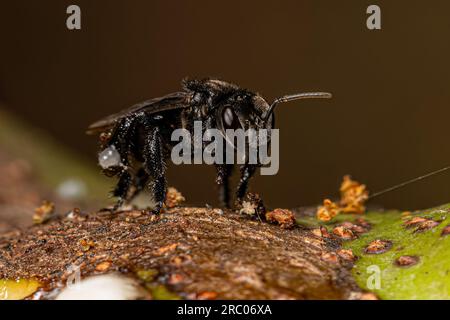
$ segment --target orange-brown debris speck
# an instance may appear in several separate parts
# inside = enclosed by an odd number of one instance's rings
[[[354,224],[346,221],[342,223],[339,225],[350,230],[354,233],[359,234],[360,234],[364,233],[368,231],[368,228],[361,225]]]
[[[350,230],[351,230],[355,233],[361,234],[366,232],[369,230],[363,227],[364,226],[356,225],[354,224]]]
[[[379,300],[377,296],[373,293],[367,292],[366,293],[362,293],[360,297],[361,300]]]
[[[380,254],[385,252],[389,250],[392,246],[392,242],[388,240],[382,240],[378,239],[373,241],[365,248],[365,253],[370,254]]]
[[[428,220],[428,219],[421,217],[415,217],[411,219],[405,222],[404,221],[404,226],[408,227],[412,227],[422,223]]]
[[[333,234],[344,240],[348,240],[356,238],[355,237],[354,233],[349,229],[346,228],[342,226],[338,226],[333,229]]]
[[[184,281],[184,276],[183,276],[180,274],[171,274],[169,278],[168,283],[173,285],[176,284],[180,283]]]
[[[176,266],[180,266],[183,264],[190,262],[193,259],[188,255],[186,255],[182,254],[184,255],[179,255],[175,256],[170,259],[170,263]]]
[[[71,211],[66,214],[66,218],[71,220],[75,220],[84,221],[82,214],[80,209],[75,207]]]
[[[423,232],[431,229],[439,225],[441,223],[437,221],[435,221],[430,219],[424,222],[420,223],[414,232]]]
[[[331,236],[328,231],[326,227],[322,226],[320,226],[320,232],[321,230],[322,237],[327,238],[331,238]]]
[[[368,192],[365,185],[351,179],[350,175],[345,175],[340,188],[341,198],[340,205],[343,213],[356,213],[361,214],[365,212],[365,207],[364,205],[368,198]]]
[[[338,263],[339,261],[338,255],[336,253],[332,252],[326,252],[322,254],[321,257],[323,260],[332,263]]]
[[[331,237],[326,227],[322,226],[320,226],[320,228],[313,229],[312,232],[312,233],[318,237],[328,238],[332,238]]]
[[[105,143],[109,141],[111,137],[111,132],[104,132],[102,133],[101,133],[99,137],[100,141],[100,142]]]
[[[127,254],[120,255],[119,257],[122,261],[126,261],[125,262],[129,260],[130,254],[126,253]]]
[[[277,223],[283,228],[287,229],[292,228],[295,224],[295,217],[292,211],[285,209],[276,209],[274,210],[266,213],[266,220],[269,222],[273,223]]]
[[[80,239],[80,244],[83,252],[84,250],[84,252],[88,251],[95,246],[95,244],[92,240],[82,239],[81,241]]]
[[[169,187],[167,190],[165,202],[165,206],[168,208],[173,208],[179,206],[183,201],[184,203],[185,199],[183,195],[175,188],[173,187]]]
[[[355,257],[352,250],[350,249],[341,249],[337,251],[338,256],[344,260],[349,261],[354,261],[355,259]]]
[[[36,224],[40,224],[45,222],[49,220],[52,216],[55,208],[54,203],[44,200],[46,201],[43,201],[41,206],[35,209],[35,212],[33,216],[33,222]]]
[[[421,217],[415,217],[411,219],[404,222],[403,225],[407,228],[417,227],[416,228],[414,232],[423,232],[433,228],[440,224],[440,222],[438,221],[434,221],[434,220]]]
[[[322,221],[329,221],[334,217],[339,214],[340,210],[340,209],[337,204],[333,202],[329,199],[325,199],[323,202],[323,205],[318,207],[317,214],[317,218]]]
[[[107,271],[110,267],[111,266],[111,262],[107,261],[105,261],[100,263],[96,266],[95,270],[101,272]]]
[[[348,221],[345,221],[343,222],[339,225],[348,229],[352,229],[354,226],[354,224]]]
[[[322,233],[320,229],[321,228],[317,228],[315,229],[314,229],[311,231],[314,235],[318,237],[322,237]]]
[[[419,257],[415,256],[411,256],[405,255],[407,256],[401,256],[395,260],[395,265],[403,267],[409,267],[415,265],[420,261]]]
[[[242,203],[238,203],[239,212],[240,214],[244,214],[253,217],[262,217],[266,214],[266,210],[263,202],[261,198],[258,194],[252,193],[247,193],[244,200],[243,199]]]
[[[363,218],[357,218],[355,221],[357,224],[365,228],[365,229],[369,229],[371,226],[371,224]]]
[[[161,247],[154,252],[156,256],[157,255],[160,256],[160,255],[164,255],[165,253],[173,251],[177,248],[179,244],[178,243],[174,243],[163,247]]]
[[[206,292],[202,292],[198,294],[197,295],[197,299],[202,300],[213,300],[217,298],[218,294],[216,292],[208,291],[204,291]]]
[[[365,185],[351,179],[349,175],[345,175],[343,179],[340,189],[341,198],[339,203],[337,204],[328,199],[325,199],[322,206],[319,206],[317,212],[317,218],[322,221],[330,221],[334,217],[340,213],[354,213],[361,214],[365,212],[365,203],[368,199],[368,192]]]
[[[441,236],[445,236],[449,234],[450,234],[450,225],[448,225],[444,227],[441,233]]]

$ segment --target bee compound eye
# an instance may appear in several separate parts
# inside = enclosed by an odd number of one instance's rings
[[[223,122],[225,129],[237,129],[241,128],[241,125],[239,121],[238,117],[235,113],[231,107],[226,107],[223,111],[222,116]]]

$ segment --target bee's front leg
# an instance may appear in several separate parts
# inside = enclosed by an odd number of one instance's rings
[[[257,165],[247,164],[243,164],[240,169],[241,175],[236,194],[237,196],[237,200],[240,201],[243,199],[246,193],[248,188],[248,184],[250,179],[256,171]]]
[[[217,164],[216,167],[217,173],[216,182],[219,186],[219,202],[220,200],[222,207],[223,205],[226,209],[230,207],[230,201],[229,182],[232,171],[234,166],[233,165],[225,164]]]

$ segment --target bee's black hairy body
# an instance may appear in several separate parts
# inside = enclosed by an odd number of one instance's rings
[[[246,129],[274,128],[273,114],[267,114],[271,106],[261,96],[230,83],[215,79],[204,79],[200,80],[183,80],[182,85],[183,90],[163,97],[145,101],[119,113],[107,117],[91,125],[87,133],[100,133],[101,150],[114,146],[121,158],[120,165],[105,168],[104,173],[109,176],[118,176],[118,183],[112,194],[119,199],[115,208],[119,208],[124,202],[128,202],[148,185],[151,190],[156,205],[153,212],[158,214],[161,209],[165,198],[167,185],[166,176],[166,162],[170,155],[171,149],[177,142],[171,141],[171,136],[174,129],[183,128],[188,130],[193,136],[194,121],[202,121],[203,129],[218,128],[223,132],[227,129]],[[216,164],[217,174],[216,182],[220,187],[220,196],[222,204],[228,207],[230,203],[229,180],[233,167],[229,164]],[[258,165],[245,163],[241,165],[240,172],[241,176],[236,193],[237,199],[242,199],[245,195],[249,181]]]

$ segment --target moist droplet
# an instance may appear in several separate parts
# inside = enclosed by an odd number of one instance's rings
[[[121,164],[121,160],[119,152],[117,150],[114,145],[113,145],[100,152],[98,157],[99,165],[104,169],[110,168],[111,167],[118,166]]]

